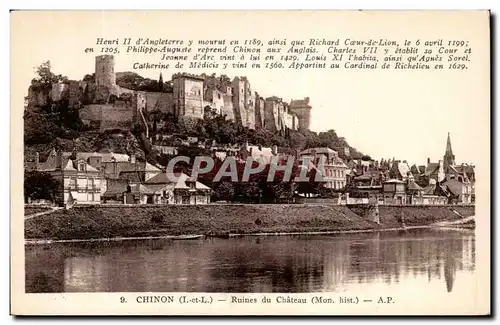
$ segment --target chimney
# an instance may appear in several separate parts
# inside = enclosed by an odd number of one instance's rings
[[[62,169],[62,151],[60,150],[59,149],[56,153],[55,159],[56,157],[56,163],[55,165],[56,169]]]
[[[430,158],[428,156],[427,161],[428,165],[430,162]]]
[[[278,149],[277,145],[273,145],[272,150],[273,155],[278,155]]]
[[[36,152],[35,155],[35,170],[37,170],[39,165],[39,152]]]
[[[136,158],[135,154],[131,154],[129,160],[131,164],[135,164],[136,162]]]
[[[113,170],[112,172],[113,176],[116,176],[116,167],[117,169],[116,159],[113,155],[111,158],[111,159]]]

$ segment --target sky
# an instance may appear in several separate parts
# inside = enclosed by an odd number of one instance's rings
[[[320,132],[333,129],[352,146],[376,159],[394,158],[423,165],[429,157],[433,162],[443,158],[445,150],[447,134],[451,134],[452,144],[457,163],[477,163],[489,150],[489,33],[486,16],[478,14],[470,16],[453,11],[436,16],[416,12],[407,14],[366,12],[246,12],[98,12],[16,12],[12,13],[12,86],[22,97],[13,99],[13,111],[23,115],[20,104],[34,75],[34,67],[50,59],[53,72],[78,80],[95,69],[95,53],[85,53],[85,48],[94,46],[97,38],[115,39],[144,37],[187,40],[212,39],[240,40],[258,38],[264,41],[285,38],[289,41],[313,38],[342,39],[386,38],[401,41],[407,39],[435,40],[439,39],[468,40],[472,49],[471,60],[466,71],[368,70],[363,71],[319,69],[298,70],[232,69],[132,70],[133,62],[159,62],[158,56],[121,53],[115,56],[115,72],[134,71],[145,77],[157,79],[161,70],[165,81],[175,72],[202,73],[233,76],[247,76],[254,91],[265,97],[276,95],[287,101],[309,97],[312,108],[311,130]]]

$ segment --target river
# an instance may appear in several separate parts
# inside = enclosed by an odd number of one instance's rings
[[[452,295],[459,296],[465,294],[476,279],[475,264],[475,240],[474,231],[466,230],[421,230],[323,236],[253,236],[225,239],[170,240],[166,239],[134,240],[118,242],[62,243],[26,246],[26,293],[53,292],[247,292],[262,293],[281,292],[285,293],[372,291],[382,291],[395,294],[411,290],[415,293],[438,295],[446,299]]]

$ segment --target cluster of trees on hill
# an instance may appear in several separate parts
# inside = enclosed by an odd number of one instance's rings
[[[48,97],[48,99],[45,105],[31,110],[24,109],[24,140],[27,145],[32,144],[49,143],[58,138],[72,138],[78,135],[78,132],[85,130],[85,126],[81,122],[78,112],[79,107],[70,107],[67,99],[55,102]],[[49,92],[52,88],[52,84],[60,82],[65,82],[69,79],[64,76],[54,74],[51,70],[50,60],[41,64],[36,70],[37,76],[31,80],[31,87],[34,92]]]
[[[116,84],[124,88],[138,91],[159,92],[172,92],[172,86],[170,82],[163,82],[163,77],[161,72],[157,81],[149,78],[145,78],[134,72],[120,72],[116,74]]]

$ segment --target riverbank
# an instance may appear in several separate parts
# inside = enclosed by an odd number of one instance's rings
[[[380,217],[380,224],[372,223],[371,210],[365,212],[345,206],[322,205],[229,205],[169,206],[127,206],[113,207],[97,206],[79,207],[68,210],[60,210],[25,221],[25,238],[29,240],[69,240],[140,237],[146,238],[184,235],[189,234],[224,237],[233,235],[258,234],[317,233],[397,229],[405,227],[423,227],[437,222],[459,220],[474,214],[474,207],[448,206],[383,206],[379,207]]]

